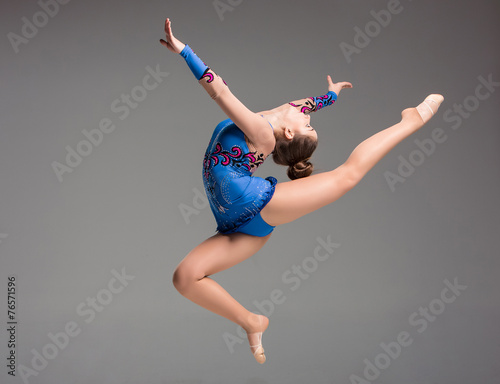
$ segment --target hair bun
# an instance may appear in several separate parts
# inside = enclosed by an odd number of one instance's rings
[[[288,177],[292,180],[310,176],[312,174],[313,170],[313,164],[307,160],[304,160],[289,166],[287,173]]]
[[[309,136],[299,135],[295,135],[292,140],[288,140],[279,135],[276,138],[276,144],[273,153],[273,159],[276,164],[288,166],[287,175],[292,180],[305,177],[310,176],[313,171],[313,165],[309,161],[313,153],[317,146],[317,140]]]

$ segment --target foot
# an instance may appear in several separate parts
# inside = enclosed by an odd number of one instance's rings
[[[440,105],[444,99],[442,95],[432,94],[427,97],[424,101],[415,108],[408,108],[402,111],[402,121],[409,123],[417,129],[421,128],[424,125],[432,118],[437,111]]]
[[[441,94],[431,94],[418,106],[416,108],[424,123],[424,124],[428,122],[433,116],[437,111],[441,103],[443,102],[444,98]]]
[[[269,324],[269,319],[262,315],[252,314],[252,317],[249,321],[251,325],[246,331],[252,354],[253,354],[257,362],[262,364],[267,360],[264,353],[264,349],[262,346],[262,334],[267,328]]]

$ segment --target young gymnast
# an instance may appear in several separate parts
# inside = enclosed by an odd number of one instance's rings
[[[264,363],[266,359],[262,345],[262,334],[268,327],[269,319],[262,315],[250,312],[209,276],[238,264],[258,252],[268,240],[276,226],[293,221],[335,201],[355,186],[379,160],[400,142],[421,128],[436,112],[443,100],[442,95],[430,94],[418,107],[405,109],[400,122],[368,138],[356,147],[345,163],[332,171],[311,175],[313,167],[309,160],[317,145],[317,134],[310,124],[310,113],[334,103],[343,88],[353,88],[349,82],[333,83],[331,77],[327,76],[328,92],[323,96],[306,98],[288,103],[270,110],[255,113],[246,108],[230,91],[225,82],[199,59],[189,46],[182,43],[173,35],[170,21],[167,17],[165,24],[166,38],[159,41],[171,51],[181,55],[199,82],[229,118],[218,124],[212,136],[203,161],[203,180],[207,196],[218,226],[218,233],[198,245],[180,262],[173,275],[173,284],[181,294],[195,303],[239,325],[246,331],[252,353],[259,363]],[[270,177],[263,179],[252,175],[255,170],[271,153],[276,163],[288,166],[289,182],[277,183],[277,179]]]

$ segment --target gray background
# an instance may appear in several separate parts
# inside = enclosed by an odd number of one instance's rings
[[[65,5],[16,53],[7,37],[10,32],[20,35],[24,16],[29,20],[42,9],[33,1],[3,1],[1,14],[0,188],[1,383],[23,383],[18,371],[14,379],[7,374],[7,277],[17,277],[17,363],[32,369],[32,359],[52,342],[48,335],[63,332],[68,321],[76,323],[81,331],[28,383],[166,383],[170,384],[227,383],[353,383],[353,374],[364,379],[365,358],[372,363],[383,351],[380,344],[394,342],[400,332],[409,332],[413,341],[371,382],[428,384],[500,382],[499,285],[498,237],[499,233],[499,86],[455,128],[444,113],[455,104],[473,103],[479,75],[500,82],[500,6],[497,0],[401,1],[402,10],[348,63],[339,44],[354,44],[355,26],[363,29],[374,19],[370,12],[387,9],[389,1],[232,1],[231,9],[219,16],[212,1],[73,1]],[[197,83],[183,61],[159,45],[166,16],[173,20],[174,33],[226,80],[233,92],[253,111],[267,109],[297,98],[324,94],[327,74],[353,83],[354,89],[343,91],[336,105],[312,117],[321,140],[313,161],[320,172],[339,166],[360,141],[399,120],[400,110],[417,104],[430,92],[441,92],[446,98],[437,116],[423,129],[397,147],[372,170],[355,189],[335,203],[296,222],[277,228],[267,245],[251,259],[214,277],[252,312],[277,289],[287,298],[273,309],[264,341],[268,361],[262,366],[253,361],[246,340],[230,349],[222,336],[227,333],[239,338],[236,326],[181,297],[171,283],[172,272],[187,252],[215,231],[211,210],[194,196],[202,190],[201,159],[214,126],[225,116]],[[51,163],[65,163],[66,145],[74,149],[85,137],[81,130],[97,129],[102,118],[110,118],[117,127],[59,183]],[[442,128],[447,137],[393,192],[384,178],[385,171],[396,173],[402,157],[407,160],[417,148],[414,139],[427,140],[435,128]],[[170,73],[123,121],[111,108],[113,101],[142,83],[146,66]],[[328,237],[341,246],[305,278],[296,291],[282,277],[292,266],[310,262],[319,241]],[[423,306],[438,305],[445,279],[467,286],[421,333],[408,319]],[[77,312],[80,303],[97,296],[109,302],[91,321]],[[122,268],[134,279],[110,298],[104,290]],[[286,181],[285,169],[268,162],[257,173]],[[196,211],[185,220],[180,208]]]

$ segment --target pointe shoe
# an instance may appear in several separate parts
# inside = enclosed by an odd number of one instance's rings
[[[256,361],[262,364],[266,361],[266,357],[264,353],[264,349],[262,345],[262,337],[263,333],[267,328],[268,324],[261,332],[249,333],[247,336],[250,344],[255,344],[250,346],[252,351],[255,347],[253,355]],[[263,323],[263,317],[268,321],[263,315],[259,315],[259,328]]]
[[[248,334],[248,336],[255,335],[257,335],[258,340],[258,344],[256,345],[251,345],[250,348],[256,348],[253,354],[256,361],[260,363],[261,364],[265,363],[266,359],[264,348],[262,346],[262,336],[263,332],[260,332],[256,333]]]
[[[416,108],[424,123],[424,124],[428,122],[433,116],[437,111],[441,103],[443,102],[444,98],[441,94],[431,94],[420,104]]]

